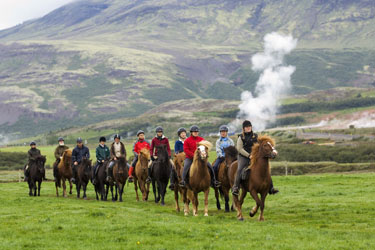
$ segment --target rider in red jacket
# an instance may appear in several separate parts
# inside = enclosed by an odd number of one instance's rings
[[[133,178],[132,174],[138,160],[138,156],[141,150],[141,149],[146,148],[149,150],[150,150],[150,145],[145,139],[145,135],[144,131],[140,130],[137,133],[138,139],[134,144],[133,148],[133,152],[135,157],[129,169],[129,173],[128,171],[129,177],[129,182],[133,182]]]
[[[184,151],[186,155],[182,177],[182,181],[180,182],[180,186],[182,187],[186,187],[186,177],[190,169],[192,162],[193,162],[194,154],[197,148],[197,144],[201,141],[205,139],[203,138],[198,136],[199,134],[199,127],[195,125],[193,125],[190,129],[191,135],[184,142]],[[210,163],[208,161],[207,164],[210,171],[211,179],[211,185],[216,187],[220,187],[221,184],[215,179],[215,175],[212,167]]]

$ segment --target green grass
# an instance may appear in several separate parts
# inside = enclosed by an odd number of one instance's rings
[[[268,249],[370,249],[375,247],[374,235],[375,231],[375,204],[373,179],[375,174],[363,174],[343,175],[332,174],[324,175],[281,177],[274,177],[274,182],[280,190],[280,194],[266,198],[265,222],[259,222],[246,216],[244,222],[238,222],[233,212],[228,214],[216,210],[212,190],[210,194],[209,209],[209,217],[203,217],[201,204],[198,217],[188,216],[175,212],[172,194],[168,192],[165,208],[150,202],[136,202],[132,184],[126,187],[124,203],[98,202],[94,200],[93,188],[90,183],[88,194],[89,200],[79,200],[73,195],[68,198],[56,198],[53,183],[43,183],[40,197],[28,197],[27,183],[9,183],[0,185],[0,202],[2,206],[0,213],[0,249],[159,249],[242,249],[252,247]],[[246,198],[243,211],[247,214],[254,203],[251,199]],[[199,194],[201,203],[203,195]]]

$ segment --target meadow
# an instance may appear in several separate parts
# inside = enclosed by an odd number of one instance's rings
[[[281,192],[274,196],[269,196],[266,201],[265,222],[259,222],[254,218],[246,217],[244,222],[238,222],[234,212],[225,213],[216,209],[213,192],[210,192],[209,217],[204,217],[202,213],[203,194],[200,195],[200,212],[198,217],[188,216],[175,212],[173,194],[168,192],[165,207],[158,205],[151,200],[147,202],[136,202],[132,183],[126,187],[124,203],[100,202],[94,199],[93,185],[89,184],[88,200],[78,200],[74,194],[66,198],[56,197],[53,182],[42,183],[41,197],[28,197],[27,183],[0,183],[0,249],[229,249],[243,249],[251,247],[266,249],[375,249],[375,200],[374,173],[362,173],[360,174],[332,174],[293,176],[274,176],[274,182]],[[243,207],[247,215],[254,202],[248,196]]]

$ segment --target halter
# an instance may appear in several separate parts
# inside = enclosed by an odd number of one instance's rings
[[[202,159],[207,157],[206,148],[205,146],[201,145],[199,146],[198,147],[198,148],[201,152],[201,157]]]
[[[271,146],[273,145],[269,142],[266,143],[271,147],[272,150],[271,155],[272,158],[276,157],[276,156],[278,153],[276,149],[275,150],[274,146]]]

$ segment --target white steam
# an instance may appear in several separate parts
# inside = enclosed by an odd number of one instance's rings
[[[274,32],[267,34],[264,38],[264,51],[256,54],[252,57],[252,69],[255,71],[260,71],[262,72],[256,84],[255,92],[255,96],[249,91],[244,91],[241,95],[241,99],[242,103],[239,106],[240,110],[237,116],[237,119],[230,124],[231,128],[238,128],[240,124],[240,120],[247,119],[252,122],[254,130],[260,131],[265,129],[268,123],[271,123],[275,121],[278,106],[280,98],[288,93],[291,88],[290,79],[295,70],[294,66],[284,65],[284,57],[292,51],[297,46],[297,39],[294,39],[291,35],[284,36]]]

